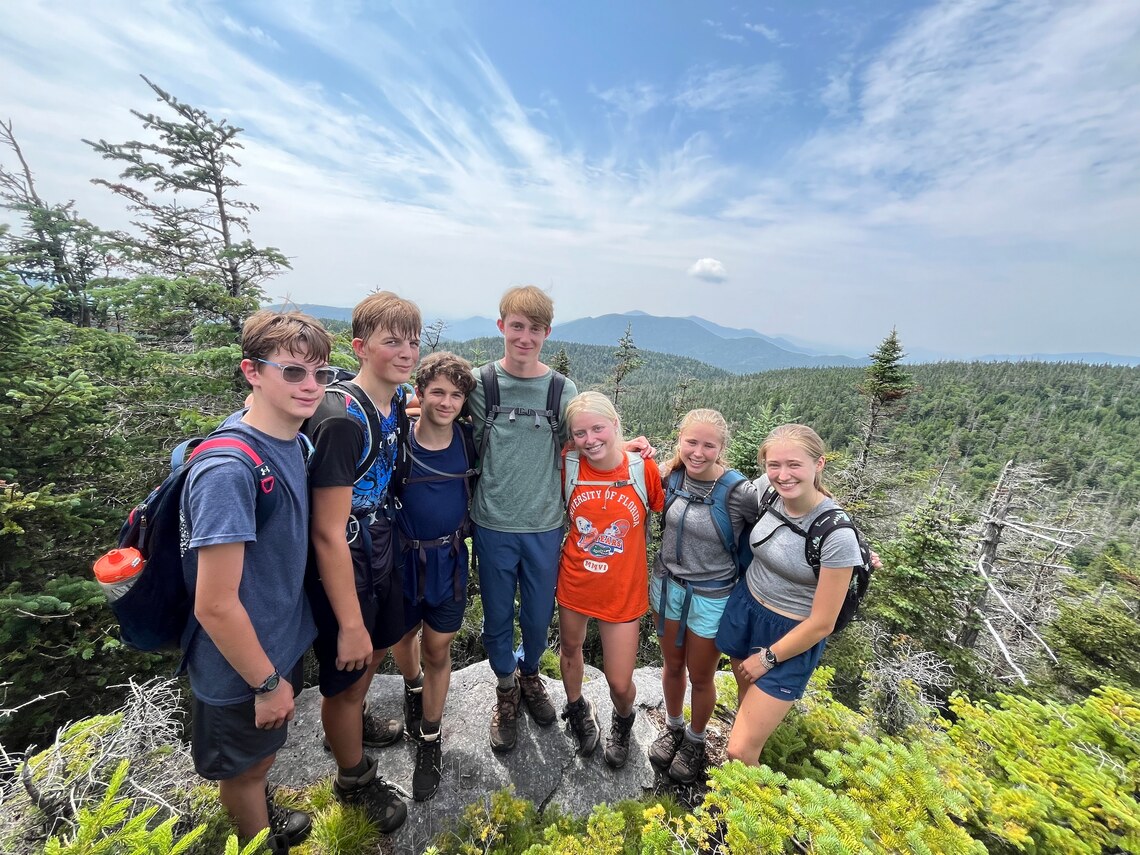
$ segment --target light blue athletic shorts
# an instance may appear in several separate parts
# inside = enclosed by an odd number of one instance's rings
[[[700,595],[700,587],[694,587],[685,627],[699,637],[712,639],[716,637],[721,618],[729,596],[711,597]],[[651,609],[656,613],[660,613],[662,584],[667,584],[666,605],[664,611],[664,618],[671,621],[680,621],[686,592],[684,587],[671,579],[661,577],[655,574],[651,576],[649,600]],[[722,589],[729,583],[717,582],[715,586]]]

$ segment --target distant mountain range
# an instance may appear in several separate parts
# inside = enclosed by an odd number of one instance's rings
[[[681,317],[660,317],[635,311],[580,319],[554,325],[551,340],[615,347],[629,324],[638,349],[689,357],[738,374],[794,367],[858,366],[868,364],[869,359],[828,352],[827,346],[783,337],[770,337],[754,330],[726,327],[696,316]],[[1140,366],[1140,357],[1105,353],[1064,353],[1060,354],[988,355],[974,359],[987,362],[1011,361],[1072,362]],[[479,316],[458,320],[447,320],[442,338],[456,342],[499,335],[495,320]],[[316,317],[347,322],[351,320],[351,309],[313,304],[300,304],[295,307]],[[909,347],[908,363],[958,360],[962,358]]]

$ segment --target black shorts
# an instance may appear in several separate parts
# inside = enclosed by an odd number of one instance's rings
[[[226,780],[241,774],[266,757],[276,753],[286,742],[288,725],[273,729],[258,729],[255,723],[254,698],[251,692],[249,699],[235,704],[218,706],[205,703],[194,696],[192,700],[191,751],[196,770],[200,776],[208,780]],[[304,670],[302,657],[284,677],[290,681],[295,698],[303,687]]]
[[[402,572],[396,569],[396,557],[399,553],[398,531],[392,522],[380,513],[374,522],[360,531],[350,544],[357,593],[364,622],[370,633],[374,650],[383,650],[392,646],[402,638],[404,625],[403,586]],[[339,670],[336,665],[339,624],[312,562],[306,583],[318,634],[313,647],[319,670],[317,679],[322,696],[330,697],[340,693],[357,682],[367,669]]]

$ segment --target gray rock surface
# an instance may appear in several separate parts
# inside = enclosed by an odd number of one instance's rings
[[[586,815],[598,804],[642,797],[655,786],[655,772],[645,753],[658,731],[645,711],[663,707],[659,668],[639,669],[635,675],[638,717],[633,730],[629,762],[622,770],[613,770],[603,760],[603,749],[612,710],[604,674],[587,665],[584,695],[595,704],[603,739],[593,757],[578,757],[563,721],[542,729],[524,713],[520,718],[518,744],[512,752],[497,755],[490,749],[488,731],[495,694],[495,677],[485,661],[453,673],[443,720],[443,776],[439,792],[428,802],[417,803],[408,798],[409,820],[392,836],[393,852],[421,853],[434,837],[451,827],[467,806],[502,788],[513,787],[515,794],[529,800],[540,809],[552,804],[577,815]],[[311,689],[301,693],[288,741],[271,772],[271,780],[284,787],[303,788],[332,776],[336,768],[331,756],[322,749],[318,691]],[[392,747],[373,751],[384,777],[410,794],[416,745],[406,739]],[[393,675],[377,675],[368,695],[373,709],[389,718],[402,718],[402,679]],[[545,679],[556,709],[561,711],[566,698],[560,681]]]

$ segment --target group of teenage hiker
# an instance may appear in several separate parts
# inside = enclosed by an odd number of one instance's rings
[[[539,669],[557,604],[560,663],[566,703],[561,713],[582,757],[592,755],[604,736],[593,704],[583,696],[583,644],[590,617],[598,623],[613,711],[603,753],[610,767],[626,764],[636,709],[633,677],[642,616],[652,611],[662,650],[666,726],[647,749],[650,761],[675,781],[693,782],[704,767],[706,730],[715,702],[714,676],[722,654],[730,658],[741,700],[727,747],[727,757],[756,765],[765,741],[803,692],[838,616],[861,552],[853,529],[840,527],[823,541],[817,567],[806,561],[803,532],[822,514],[843,514],[823,486],[824,445],[809,427],[785,424],[771,433],[757,451],[762,476],[751,482],[725,464],[729,425],[717,410],[697,409],[684,416],[671,457],[659,465],[646,438],[625,439],[613,404],[598,392],[583,392],[540,360],[554,317],[550,295],[531,285],[507,290],[498,308],[505,356],[479,369],[448,351],[418,359],[422,318],[415,304],[386,291],[370,294],[352,311],[352,346],[360,368],[350,381],[328,365],[333,341],[317,320],[298,312],[257,312],[243,325],[241,373],[252,389],[246,408],[226,419],[221,429],[251,445],[272,469],[278,498],[269,519],[258,520],[256,481],[230,457],[208,457],[190,470],[182,495],[185,573],[200,630],[189,637],[184,652],[192,690],[192,753],[198,773],[219,783],[220,799],[245,840],[268,828],[267,849],[280,854],[307,837],[312,824],[306,813],[280,808],[267,793],[267,776],[292,718],[306,650],[315,652],[325,746],[335,759],[334,796],[363,810],[383,833],[400,827],[408,809],[367,751],[408,737],[417,743],[412,798],[431,799],[442,778],[442,719],[451,673],[450,647],[468,604],[469,537],[474,547],[483,616],[482,640],[498,686],[488,728],[493,751],[512,751],[523,711],[544,728],[559,718]],[[366,697],[373,676],[390,649],[404,682],[404,721],[389,721],[369,711]],[[662,539],[652,569],[646,557],[649,512],[663,512]],[[682,703],[691,686],[691,717],[686,725]],[[744,533],[748,540],[743,561],[733,546]],[[414,371],[415,400],[405,391]]]

